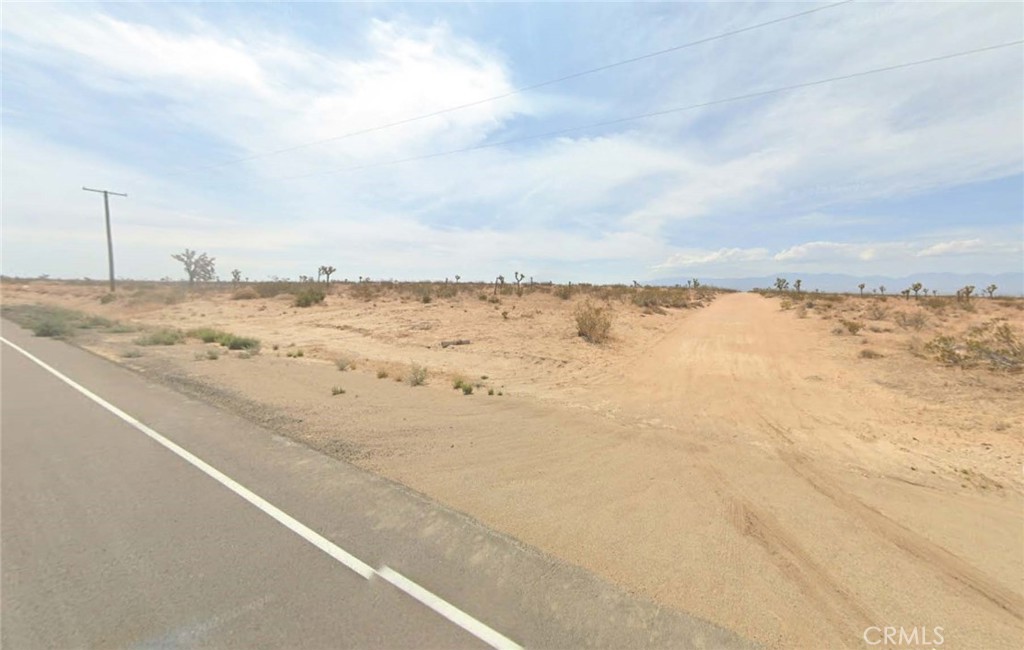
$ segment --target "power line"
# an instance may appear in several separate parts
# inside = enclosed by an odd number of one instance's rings
[[[283,181],[300,179],[323,175],[331,175],[424,160],[556,136],[580,130],[609,126],[728,103],[768,96],[799,89],[938,62],[1024,44],[1024,39],[1010,42],[964,51],[837,76],[806,82],[694,104],[566,128],[479,145],[418,156],[374,163],[334,170],[315,172],[277,179]]]
[[[855,0],[844,0],[818,7],[686,43],[558,77],[513,89],[505,93],[380,125],[279,149],[259,153],[185,171],[178,173],[188,173],[209,170],[299,150],[399,126],[492,102],[529,91],[637,62],[649,59],[787,21],[851,3]]]

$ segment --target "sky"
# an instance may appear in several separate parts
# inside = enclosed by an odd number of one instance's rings
[[[172,255],[190,247],[214,256],[221,278],[237,268],[251,280],[314,274],[321,264],[337,266],[336,278],[485,280],[519,271],[540,281],[643,282],[672,277],[738,277],[786,272],[903,275],[931,272],[1021,273],[1024,249],[1024,48],[1020,44],[941,61],[734,101],[720,100],[1024,39],[1024,6],[1020,3],[877,3],[853,2],[524,92],[520,88],[825,6],[807,3],[625,4],[10,4],[2,7],[2,270],[5,275],[104,278],[107,267],[102,195],[81,191],[83,186],[128,193],[110,200],[118,277],[184,277]],[[341,136],[469,103],[473,106],[362,134]],[[705,106],[601,126],[590,125],[711,102]]]

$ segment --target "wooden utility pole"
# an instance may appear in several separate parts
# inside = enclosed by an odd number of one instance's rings
[[[110,291],[115,292],[115,278],[112,241],[109,204],[109,195],[112,194],[116,196],[127,197],[128,195],[124,193],[119,193],[107,190],[102,190],[83,187],[82,190],[100,193],[104,194],[104,204],[108,255]]]

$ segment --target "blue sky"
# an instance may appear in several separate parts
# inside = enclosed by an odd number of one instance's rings
[[[1018,3],[852,3],[683,50],[397,127],[275,155],[262,154],[501,94],[512,89],[806,10],[813,4],[193,4],[6,4],[3,11],[3,273],[103,278],[106,266],[101,197],[80,191],[85,184],[129,193],[112,201],[118,275],[140,279],[182,275],[171,254],[189,246],[212,254],[223,277],[234,267],[253,279],[310,275],[321,263],[338,266],[340,277],[485,279],[518,270],[541,280],[611,282],[677,277],[736,277],[787,272],[902,275],[941,271],[992,273],[1021,271],[1024,233],[1024,47],[1015,47],[765,97],[426,160],[338,173],[320,173],[464,148],[1024,39],[1024,6]]]

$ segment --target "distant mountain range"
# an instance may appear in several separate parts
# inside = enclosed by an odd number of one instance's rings
[[[981,296],[983,288],[994,283],[998,288],[996,296],[1024,296],[1024,273],[980,274],[936,273],[924,273],[903,277],[883,276],[879,275],[857,276],[843,274],[803,273],[788,271],[769,276],[734,278],[697,277],[702,284],[745,291],[755,288],[772,288],[777,277],[786,278],[791,284],[797,279],[802,280],[802,291],[856,292],[860,283],[866,283],[865,294],[881,286],[886,286],[886,294],[897,294],[915,282],[921,282],[927,290],[938,290],[940,294],[950,294],[967,285],[975,285],[977,294]],[[654,285],[685,285],[693,276],[659,279],[649,282]]]

